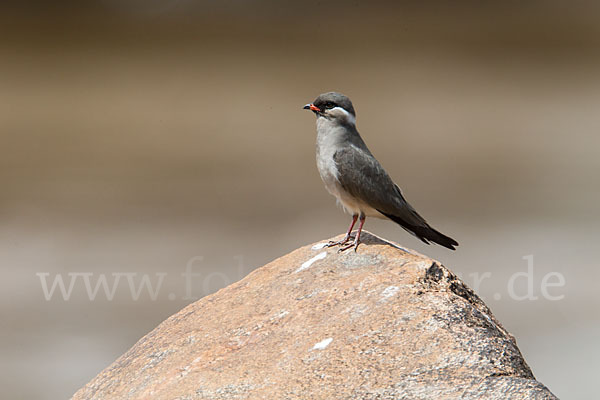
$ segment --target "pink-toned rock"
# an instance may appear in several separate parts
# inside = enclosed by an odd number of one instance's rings
[[[433,399],[556,399],[545,386],[536,381],[512,337],[494,317],[478,296],[445,267],[436,261],[366,233],[357,253],[308,245],[253,271],[244,279],[190,305],[166,320],[74,395],[74,399]]]

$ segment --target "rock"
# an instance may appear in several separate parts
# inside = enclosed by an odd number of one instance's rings
[[[162,323],[74,395],[74,399],[471,399],[556,399],[545,386],[536,381],[512,337],[495,318],[480,298],[448,269],[436,261],[365,232],[358,253],[309,245],[294,251],[256,270],[243,279],[188,306]]]

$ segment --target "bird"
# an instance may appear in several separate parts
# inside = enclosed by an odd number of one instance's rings
[[[394,182],[366,145],[356,127],[356,112],[350,99],[341,93],[328,92],[319,95],[312,103],[304,105],[303,109],[312,111],[316,116],[317,139],[316,148],[316,163],[321,178],[328,192],[335,196],[345,211],[352,215],[352,221],[344,238],[337,242],[331,241],[326,246],[340,246],[339,252],[352,248],[356,252],[360,243],[360,237],[367,216],[392,220],[426,244],[435,243],[452,250],[458,246],[458,242],[431,227],[406,200],[400,188]],[[352,237],[352,231],[358,219],[360,221],[356,235]]]

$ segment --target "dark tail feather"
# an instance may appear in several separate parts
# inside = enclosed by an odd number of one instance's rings
[[[460,245],[455,240],[445,235],[431,227],[423,220],[423,225],[417,226],[407,222],[400,217],[390,214],[377,210],[387,217],[402,226],[406,230],[427,244],[433,242],[452,250],[455,250],[455,246]]]

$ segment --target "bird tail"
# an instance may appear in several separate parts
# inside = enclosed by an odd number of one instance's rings
[[[460,245],[455,240],[445,235],[428,225],[426,221],[415,212],[415,216],[419,219],[419,225],[416,225],[407,221],[401,217],[378,210],[381,213],[393,221],[397,223],[410,233],[417,237],[426,244],[430,244],[430,242],[436,243],[451,250],[455,250],[455,246]]]

